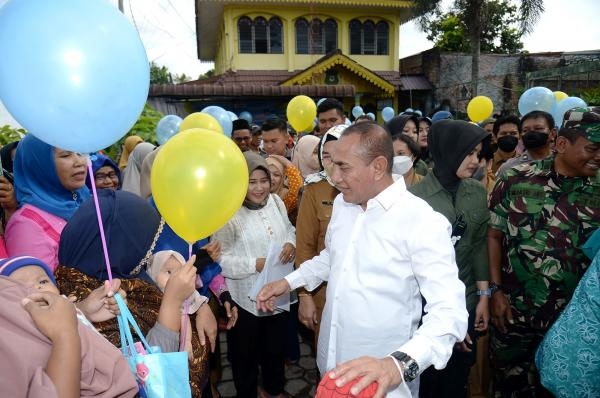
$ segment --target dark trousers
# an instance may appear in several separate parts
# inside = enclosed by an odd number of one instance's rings
[[[262,373],[263,388],[270,395],[277,395],[283,393],[285,380],[284,355],[288,324],[288,313],[286,312],[271,316],[258,317],[244,310],[238,304],[238,319],[236,325],[227,332],[228,353],[231,364],[234,383],[237,393],[237,397],[244,398],[257,398],[258,374],[259,365]]]
[[[420,379],[419,398],[426,398],[442,397],[455,398],[460,398],[467,397],[468,391],[468,378],[471,366],[475,363],[476,353],[476,346],[477,332],[474,331],[474,311],[469,312],[468,332],[473,344],[469,346],[472,352],[465,352],[454,350],[452,355],[445,368],[437,371],[432,365],[421,374]]]

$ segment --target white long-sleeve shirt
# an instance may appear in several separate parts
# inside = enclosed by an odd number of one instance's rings
[[[255,315],[265,316],[273,314],[256,311],[256,304],[247,297],[259,274],[256,270],[256,258],[266,258],[271,240],[281,245],[288,242],[295,246],[295,230],[288,218],[286,208],[279,196],[271,194],[268,199],[267,204],[260,210],[251,210],[242,206],[227,224],[213,235],[212,240],[217,240],[221,242],[221,253],[220,263],[222,270],[222,274],[226,279],[229,290],[233,300],[245,310]]]
[[[421,372],[432,364],[439,369],[444,367],[451,355],[454,344],[464,338],[467,330],[468,315],[465,302],[465,287],[458,277],[453,245],[450,240],[451,226],[443,215],[436,212],[425,202],[407,191],[403,179],[399,179],[367,203],[366,212],[358,205],[345,203],[342,193],[336,197],[326,237],[326,247],[319,255],[303,263],[299,269],[285,278],[293,289],[303,286],[312,291],[323,281],[328,281],[325,304],[318,343],[317,364],[322,374],[343,362],[365,355],[382,358],[397,350],[407,353],[418,363]],[[389,393],[387,397],[410,397],[411,393],[405,382]],[[418,327],[422,312],[421,293],[427,302],[422,326]]]

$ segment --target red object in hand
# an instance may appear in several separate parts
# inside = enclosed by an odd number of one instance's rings
[[[341,387],[337,387],[335,383],[336,379],[330,378],[330,372],[327,372],[319,383],[316,393],[315,398],[330,398],[347,397],[370,398],[374,396],[378,388],[378,383],[375,381],[373,382],[365,388],[356,396],[351,394],[350,390],[361,378],[357,378],[347,383]]]

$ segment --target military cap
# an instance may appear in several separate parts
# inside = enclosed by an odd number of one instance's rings
[[[563,122],[560,130],[565,129],[574,130],[582,134],[589,140],[596,143],[600,143],[600,107],[596,106],[597,107],[580,107],[571,109],[564,114]]]

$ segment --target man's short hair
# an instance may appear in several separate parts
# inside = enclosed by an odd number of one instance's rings
[[[375,122],[366,121],[361,123],[351,125],[345,129],[340,138],[355,134],[360,136],[359,145],[359,154],[367,164],[371,163],[377,156],[384,156],[387,161],[387,171],[390,175],[392,172],[394,154],[392,141],[391,137],[386,130]]]
[[[334,98],[325,98],[317,107],[317,115],[328,111],[332,109],[336,109],[341,118],[344,116],[344,111],[342,102]]]
[[[538,110],[534,110],[524,115],[521,119],[521,125],[523,125],[526,120],[530,119],[543,118],[546,120],[548,127],[551,131],[555,126],[555,122],[553,117],[550,113],[543,111]]]
[[[521,119],[520,119],[515,115],[507,115],[501,117],[494,122],[493,131],[494,136],[497,136],[500,126],[504,125],[505,124],[515,124],[517,127],[520,134],[521,132]]]
[[[232,122],[232,131],[243,130],[250,130],[250,125],[248,121],[244,119],[237,119]]]
[[[285,120],[281,118],[277,117],[271,117],[264,122],[261,127],[262,132],[263,131],[269,131],[274,129],[278,129],[279,130],[285,135],[288,131],[287,124]]]

